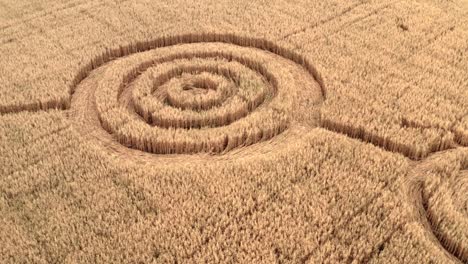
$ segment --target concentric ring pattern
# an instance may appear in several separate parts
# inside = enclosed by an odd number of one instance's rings
[[[206,34],[162,38],[149,42],[135,44],[110,50],[87,66],[77,78],[71,106],[74,119],[80,125],[92,129],[103,129],[122,145],[146,152],[159,154],[224,153],[233,149],[271,139],[294,126],[316,126],[318,117],[317,106],[323,101],[324,95],[317,73],[305,58],[268,41],[232,35]],[[100,122],[88,122],[94,118]]]

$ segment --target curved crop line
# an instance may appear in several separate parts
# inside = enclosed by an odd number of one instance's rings
[[[221,57],[225,55],[222,51],[218,51],[214,52],[207,52],[204,54],[199,54],[191,52],[182,53],[175,56],[163,57],[159,59],[144,63],[138,66],[129,74],[124,77],[125,81],[119,91],[119,97],[120,97],[125,87],[134,82],[141,72],[143,72],[157,64],[161,64],[171,60],[180,59],[204,58],[205,59]],[[277,81],[274,75],[261,65],[256,65],[254,61],[247,58],[242,58],[231,55],[228,56],[229,61],[237,61],[247,68],[255,72],[258,72],[270,84],[272,89],[268,95],[273,96],[277,95],[278,86]],[[164,72],[161,77],[155,80],[154,87],[160,86],[174,76],[180,76],[182,72],[187,73],[194,73],[201,70],[196,67],[191,67],[185,66],[182,71],[170,71]],[[149,123],[167,128],[171,127],[170,125],[163,122],[162,121],[158,123],[156,119],[153,119],[151,113],[137,105],[134,104],[136,112]],[[215,126],[222,126],[227,125],[249,114],[253,110],[268,100],[268,96],[266,94],[260,101],[251,106],[242,114],[237,116],[231,120],[224,120],[226,123],[221,123]],[[219,71],[219,75],[225,75],[226,78],[231,78],[228,76],[235,76],[239,74],[227,69],[223,71],[215,67],[204,67],[201,71],[209,72],[213,73]],[[180,126],[186,128],[193,127],[200,128],[202,125],[195,126],[193,125],[188,127]]]
[[[206,152],[211,153],[224,153],[234,148],[268,140],[289,128],[289,117],[307,120],[307,125],[317,124],[317,115],[302,115],[308,104],[320,104],[323,100],[322,89],[310,73],[314,68],[305,69],[306,60],[285,49],[258,40],[233,38],[243,45],[236,45],[224,35],[209,39],[196,35],[192,38],[182,37],[161,40],[139,49],[140,44],[106,51],[106,55],[86,67],[84,72],[75,82],[71,102],[71,110],[90,111],[84,115],[96,117],[100,124],[94,121],[89,123],[77,116],[80,122],[105,129],[122,146],[156,154],[174,154]],[[175,109],[167,104],[167,90],[171,86],[164,86],[167,82],[184,73],[210,72],[232,81],[231,89],[244,91],[220,107],[199,112],[195,111]],[[304,102],[296,104],[302,109],[297,115],[290,114],[297,112],[295,106],[289,100]],[[285,90],[278,91],[278,85],[285,85]],[[295,89],[298,93],[288,93],[288,88]],[[106,59],[114,59],[103,66],[96,66],[106,63]],[[276,95],[286,96],[284,101]],[[250,115],[257,107],[259,111]],[[262,120],[261,125],[254,122]],[[89,73],[85,72],[97,67]],[[292,59],[302,64],[295,63]]]
[[[466,263],[468,260],[468,256],[460,250],[460,248],[456,246],[457,242],[449,237],[443,234],[438,231],[437,223],[433,221],[432,213],[428,207],[427,202],[423,200],[422,201],[421,207],[422,206],[431,229],[433,234],[437,239],[442,247],[452,256],[457,259],[461,262]]]
[[[52,109],[60,109],[65,110],[70,108],[71,98],[80,82],[84,80],[95,69],[106,63],[121,57],[158,48],[173,46],[179,44],[219,42],[234,44],[239,46],[256,48],[268,51],[288,59],[300,65],[314,77],[315,81],[319,84],[323,99],[326,99],[327,92],[322,77],[307,58],[293,51],[287,49],[277,44],[270,40],[243,35],[228,33],[222,33],[207,32],[198,34],[194,33],[189,33],[178,35],[165,35],[152,40],[141,41],[106,49],[102,54],[98,55],[81,68],[81,69],[75,76],[70,87],[70,96],[59,100],[50,99],[49,101],[28,103],[23,105],[0,106],[0,114],[4,114],[25,111],[36,111]],[[327,119],[326,117],[321,117],[320,126],[332,132],[336,132],[361,141],[369,143],[388,151],[399,153],[411,159],[416,160],[426,157],[428,154],[444,150],[451,147],[455,142],[462,143],[458,134],[454,142],[446,142],[443,147],[433,146],[428,153],[414,153],[410,147],[389,138],[382,138],[381,136],[365,131],[365,128],[357,128],[349,124],[337,123]]]
[[[18,106],[16,105],[0,106],[0,113],[3,114],[25,111],[36,111],[54,109],[70,109],[71,98],[78,84],[83,80],[95,69],[110,61],[136,53],[142,52],[158,48],[171,46],[179,44],[199,43],[210,42],[219,42],[233,44],[245,47],[251,47],[265,50],[286,58],[304,67],[314,78],[320,86],[323,98],[326,99],[326,91],[324,85],[323,79],[308,59],[298,53],[287,49],[277,44],[270,40],[248,36],[244,36],[231,33],[217,33],[208,32],[199,34],[189,33],[178,35],[166,35],[152,40],[135,42],[129,44],[107,49],[101,54],[96,56],[79,71],[74,78],[70,87],[70,95],[67,99],[42,101]]]
[[[70,87],[70,96],[59,100],[52,99],[44,102],[39,101],[20,105],[0,106],[0,114],[4,114],[25,111],[36,111],[52,109],[61,109],[65,110],[70,108],[71,98],[76,88],[82,80],[89,76],[92,71],[106,63],[121,57],[158,48],[173,46],[178,44],[218,42],[234,44],[239,46],[256,48],[268,51],[288,59],[300,65],[304,68],[311,74],[320,86],[324,101],[327,95],[325,86],[322,77],[307,58],[293,51],[287,49],[277,44],[270,40],[243,35],[227,33],[204,32],[206,33],[189,33],[178,35],[165,35],[151,40],[135,42],[128,44],[106,49],[102,54],[96,56],[84,66],[81,69],[75,76]],[[417,160],[423,158],[429,154],[449,148],[454,144],[446,144],[442,147],[433,146],[428,153],[413,153],[410,147],[399,143],[389,138],[384,138],[365,131],[365,128],[356,128],[349,124],[335,123],[331,120],[321,117],[320,126],[332,132],[336,132],[341,133],[364,142],[370,143],[378,147],[388,151],[399,153],[411,159]],[[456,134],[456,141],[447,143],[463,143],[460,139],[460,135]]]
[[[84,79],[88,77],[93,70],[115,59],[137,53],[159,48],[182,44],[212,42],[217,42],[234,44],[239,46],[256,48],[268,51],[288,59],[304,67],[314,78],[320,86],[322,97],[326,100],[326,92],[322,77],[307,59],[303,56],[293,51],[288,50],[268,40],[253,37],[243,36],[228,33],[224,34],[213,33],[191,34],[190,33],[176,36],[163,36],[152,40],[133,43],[108,49],[94,58],[79,71],[74,78],[70,87],[70,96],[62,101],[55,101],[51,100],[43,102],[33,103],[29,103],[20,106],[0,107],[0,114],[13,113],[23,111],[36,111],[52,109],[70,109],[71,98],[76,88]],[[461,261],[461,259],[457,258],[438,238],[434,231],[434,227],[428,216],[427,208],[424,205],[422,194],[422,178],[425,171],[428,167],[426,162],[420,162],[413,172],[417,175],[410,180],[417,182],[417,188],[412,188],[410,196],[414,200],[418,217],[426,227],[433,231],[434,239],[437,239],[447,253]],[[368,135],[363,131],[355,131],[344,124],[336,124],[328,123],[325,119],[321,124],[325,129],[342,133],[350,137],[358,139],[362,141],[371,143],[381,148],[389,150],[388,142],[382,139],[370,139]],[[398,152],[410,158],[409,151],[400,151],[397,149],[389,149],[393,152]],[[467,164],[463,165],[466,169]],[[432,152],[440,151],[439,149]],[[402,145],[401,149],[405,149]]]
[[[447,257],[455,261],[462,261],[457,256],[453,254],[445,244],[441,241],[436,233],[436,230],[433,223],[430,221],[430,217],[428,217],[428,213],[427,206],[422,196],[422,184],[423,184],[420,178],[417,185],[411,187],[413,188],[411,196],[414,200],[413,202],[417,213],[419,217],[418,222],[420,222],[428,232],[426,232],[430,235],[429,239],[435,243],[437,243],[443,251]]]
[[[421,223],[428,232],[430,240],[440,245],[440,247],[443,251],[450,259],[464,263],[468,260],[466,255],[463,255],[455,250],[457,249],[450,245],[451,242],[444,237],[438,231],[437,225],[432,221],[427,202],[423,197],[424,187],[424,182],[427,173],[429,173],[433,170],[433,166],[443,157],[439,156],[432,157],[419,162],[415,165],[410,173],[410,177],[406,185],[407,187],[407,194],[413,205],[416,216],[416,220]],[[468,169],[468,160],[465,160],[461,165],[460,171]],[[443,154],[441,153],[437,155]]]

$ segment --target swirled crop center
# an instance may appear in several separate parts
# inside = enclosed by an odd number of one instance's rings
[[[318,106],[323,100],[322,90],[309,69],[311,65],[299,56],[289,52],[289,57],[296,58],[297,62],[272,52],[254,47],[257,40],[251,40],[243,46],[231,43],[213,42],[185,43],[155,48],[142,52],[130,53],[120,51],[123,56],[96,67],[77,85],[72,98],[71,116],[80,132],[93,135],[92,139],[113,147],[118,142],[121,146],[155,154],[225,153],[231,150],[275,139],[279,135],[291,130],[290,136],[286,133],[282,140],[298,140],[296,130],[318,126]]]

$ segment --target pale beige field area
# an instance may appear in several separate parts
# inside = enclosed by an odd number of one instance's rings
[[[468,0],[350,1],[223,1],[0,0],[0,263],[468,263]]]

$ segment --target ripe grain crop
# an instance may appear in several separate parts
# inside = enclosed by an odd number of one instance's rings
[[[415,168],[411,186],[411,196],[415,201],[417,209],[420,213],[423,222],[428,228],[433,229],[433,234],[441,243],[446,250],[463,262],[468,261],[467,249],[468,241],[468,223],[466,218],[468,214],[467,199],[467,176],[468,157],[466,151],[457,150],[435,155]]]
[[[422,263],[467,263],[467,251],[468,81],[467,77],[468,6],[462,0],[450,1],[270,1],[106,1],[20,1],[0,0],[0,177],[0,263]]]
[[[71,109],[77,121],[83,123],[82,127],[92,126],[96,130],[101,126],[123,145],[144,151],[159,154],[188,153],[206,152],[211,153],[222,153],[240,146],[246,146],[273,138],[291,126],[312,127],[317,125],[318,115],[310,111],[323,101],[322,87],[313,78],[318,74],[307,60],[299,55],[265,40],[225,34],[208,34],[196,35],[192,34],[162,38],[122,49],[110,51],[91,66],[84,69],[87,73],[93,68],[97,68],[86,77],[81,73],[78,78],[83,78],[74,91]],[[203,73],[211,83],[219,83],[211,88],[217,102],[206,105],[214,97],[207,97],[209,93],[194,95],[195,89],[185,89],[192,82],[197,82]],[[205,102],[203,107],[189,109],[180,106],[188,103],[179,101],[182,96]],[[103,66],[98,68],[100,62],[108,61],[110,57],[123,57]],[[95,99],[95,110],[88,102],[93,92]],[[203,90],[209,92],[210,87],[195,87],[198,91]],[[100,124],[88,121],[93,114]],[[182,74],[189,79],[184,81]]]

